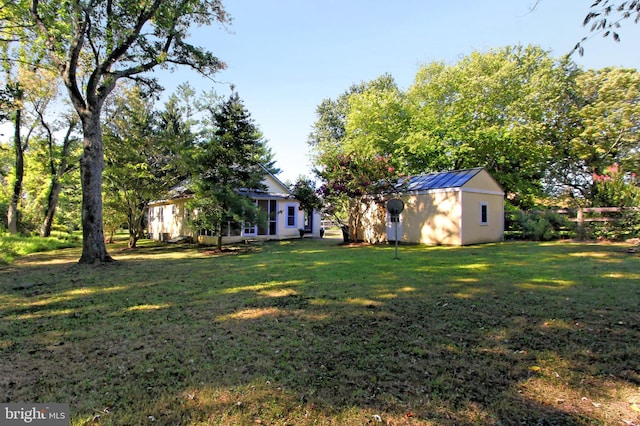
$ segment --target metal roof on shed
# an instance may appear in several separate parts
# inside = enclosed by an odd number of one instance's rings
[[[421,191],[437,189],[452,188],[460,187],[464,185],[468,182],[481,171],[484,170],[480,167],[477,168],[467,169],[419,175],[408,178],[408,180],[405,184],[408,191]]]

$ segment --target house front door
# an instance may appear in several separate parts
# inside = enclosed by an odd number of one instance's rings
[[[313,220],[313,211],[306,211],[305,214],[304,230],[308,233],[313,233],[313,225],[314,227]]]

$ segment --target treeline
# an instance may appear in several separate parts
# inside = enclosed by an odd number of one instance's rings
[[[106,237],[111,238],[116,230],[125,226],[129,231],[129,246],[133,248],[146,231],[146,207],[150,201],[168,197],[170,189],[178,184],[188,183],[195,193],[213,174],[224,175],[228,182],[218,181],[217,187],[222,190],[230,186],[246,184],[251,179],[260,181],[265,169],[249,165],[263,164],[270,172],[278,173],[270,147],[236,92],[226,99],[211,92],[196,93],[189,84],[183,84],[159,106],[156,93],[151,93],[136,85],[122,86],[104,106],[102,125],[104,149],[103,194],[104,226]],[[4,119],[16,127],[16,114],[20,115],[18,136],[9,144],[0,144],[0,228],[28,235],[50,236],[53,231],[64,234],[80,229],[82,191],[78,166],[82,152],[82,137],[77,118],[71,110],[61,115],[56,94],[52,91],[44,105],[26,96],[21,104],[9,103]],[[229,203],[234,193],[225,197],[207,195],[209,204]],[[231,179],[239,164],[250,164],[243,168],[242,181]],[[15,198],[14,230],[9,222],[9,211]],[[20,182],[18,197],[14,197],[18,178]],[[229,137],[227,129],[232,129],[238,133]]]
[[[569,57],[555,58],[547,51],[535,46],[511,46],[482,53],[476,51],[453,64],[434,62],[420,67],[412,85],[405,89],[399,88],[391,75],[384,75],[372,81],[354,85],[335,99],[326,99],[316,108],[317,117],[308,140],[324,193],[336,198],[347,193],[366,193],[368,185],[383,178],[481,166],[486,168],[505,189],[509,205],[519,209],[532,209],[541,205],[578,206],[639,206],[640,200],[637,175],[640,167],[640,73],[635,69],[609,68],[597,70],[582,70]],[[372,176],[364,165],[382,162],[389,167],[379,168]],[[345,183],[345,175],[352,176]]]

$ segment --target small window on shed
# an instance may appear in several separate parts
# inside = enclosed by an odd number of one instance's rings
[[[489,221],[488,210],[488,203],[484,202],[480,202],[480,225],[488,225]]]

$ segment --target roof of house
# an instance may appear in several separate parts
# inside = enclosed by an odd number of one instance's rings
[[[457,170],[435,173],[426,174],[409,177],[408,181],[404,182],[407,191],[421,191],[439,189],[461,187],[471,180],[475,176],[484,169],[480,167],[462,170]]]
[[[275,192],[267,190],[258,189],[240,188],[237,189],[238,192],[246,196],[256,199],[292,199],[294,197],[290,189],[263,165],[259,163],[258,165],[265,171],[265,177],[264,182],[268,176],[279,186],[280,186],[283,192]],[[186,179],[185,181],[171,188],[168,193],[168,198],[160,200],[151,201],[150,204],[166,203],[173,200],[189,198],[194,197],[194,191],[190,187],[190,180]]]

